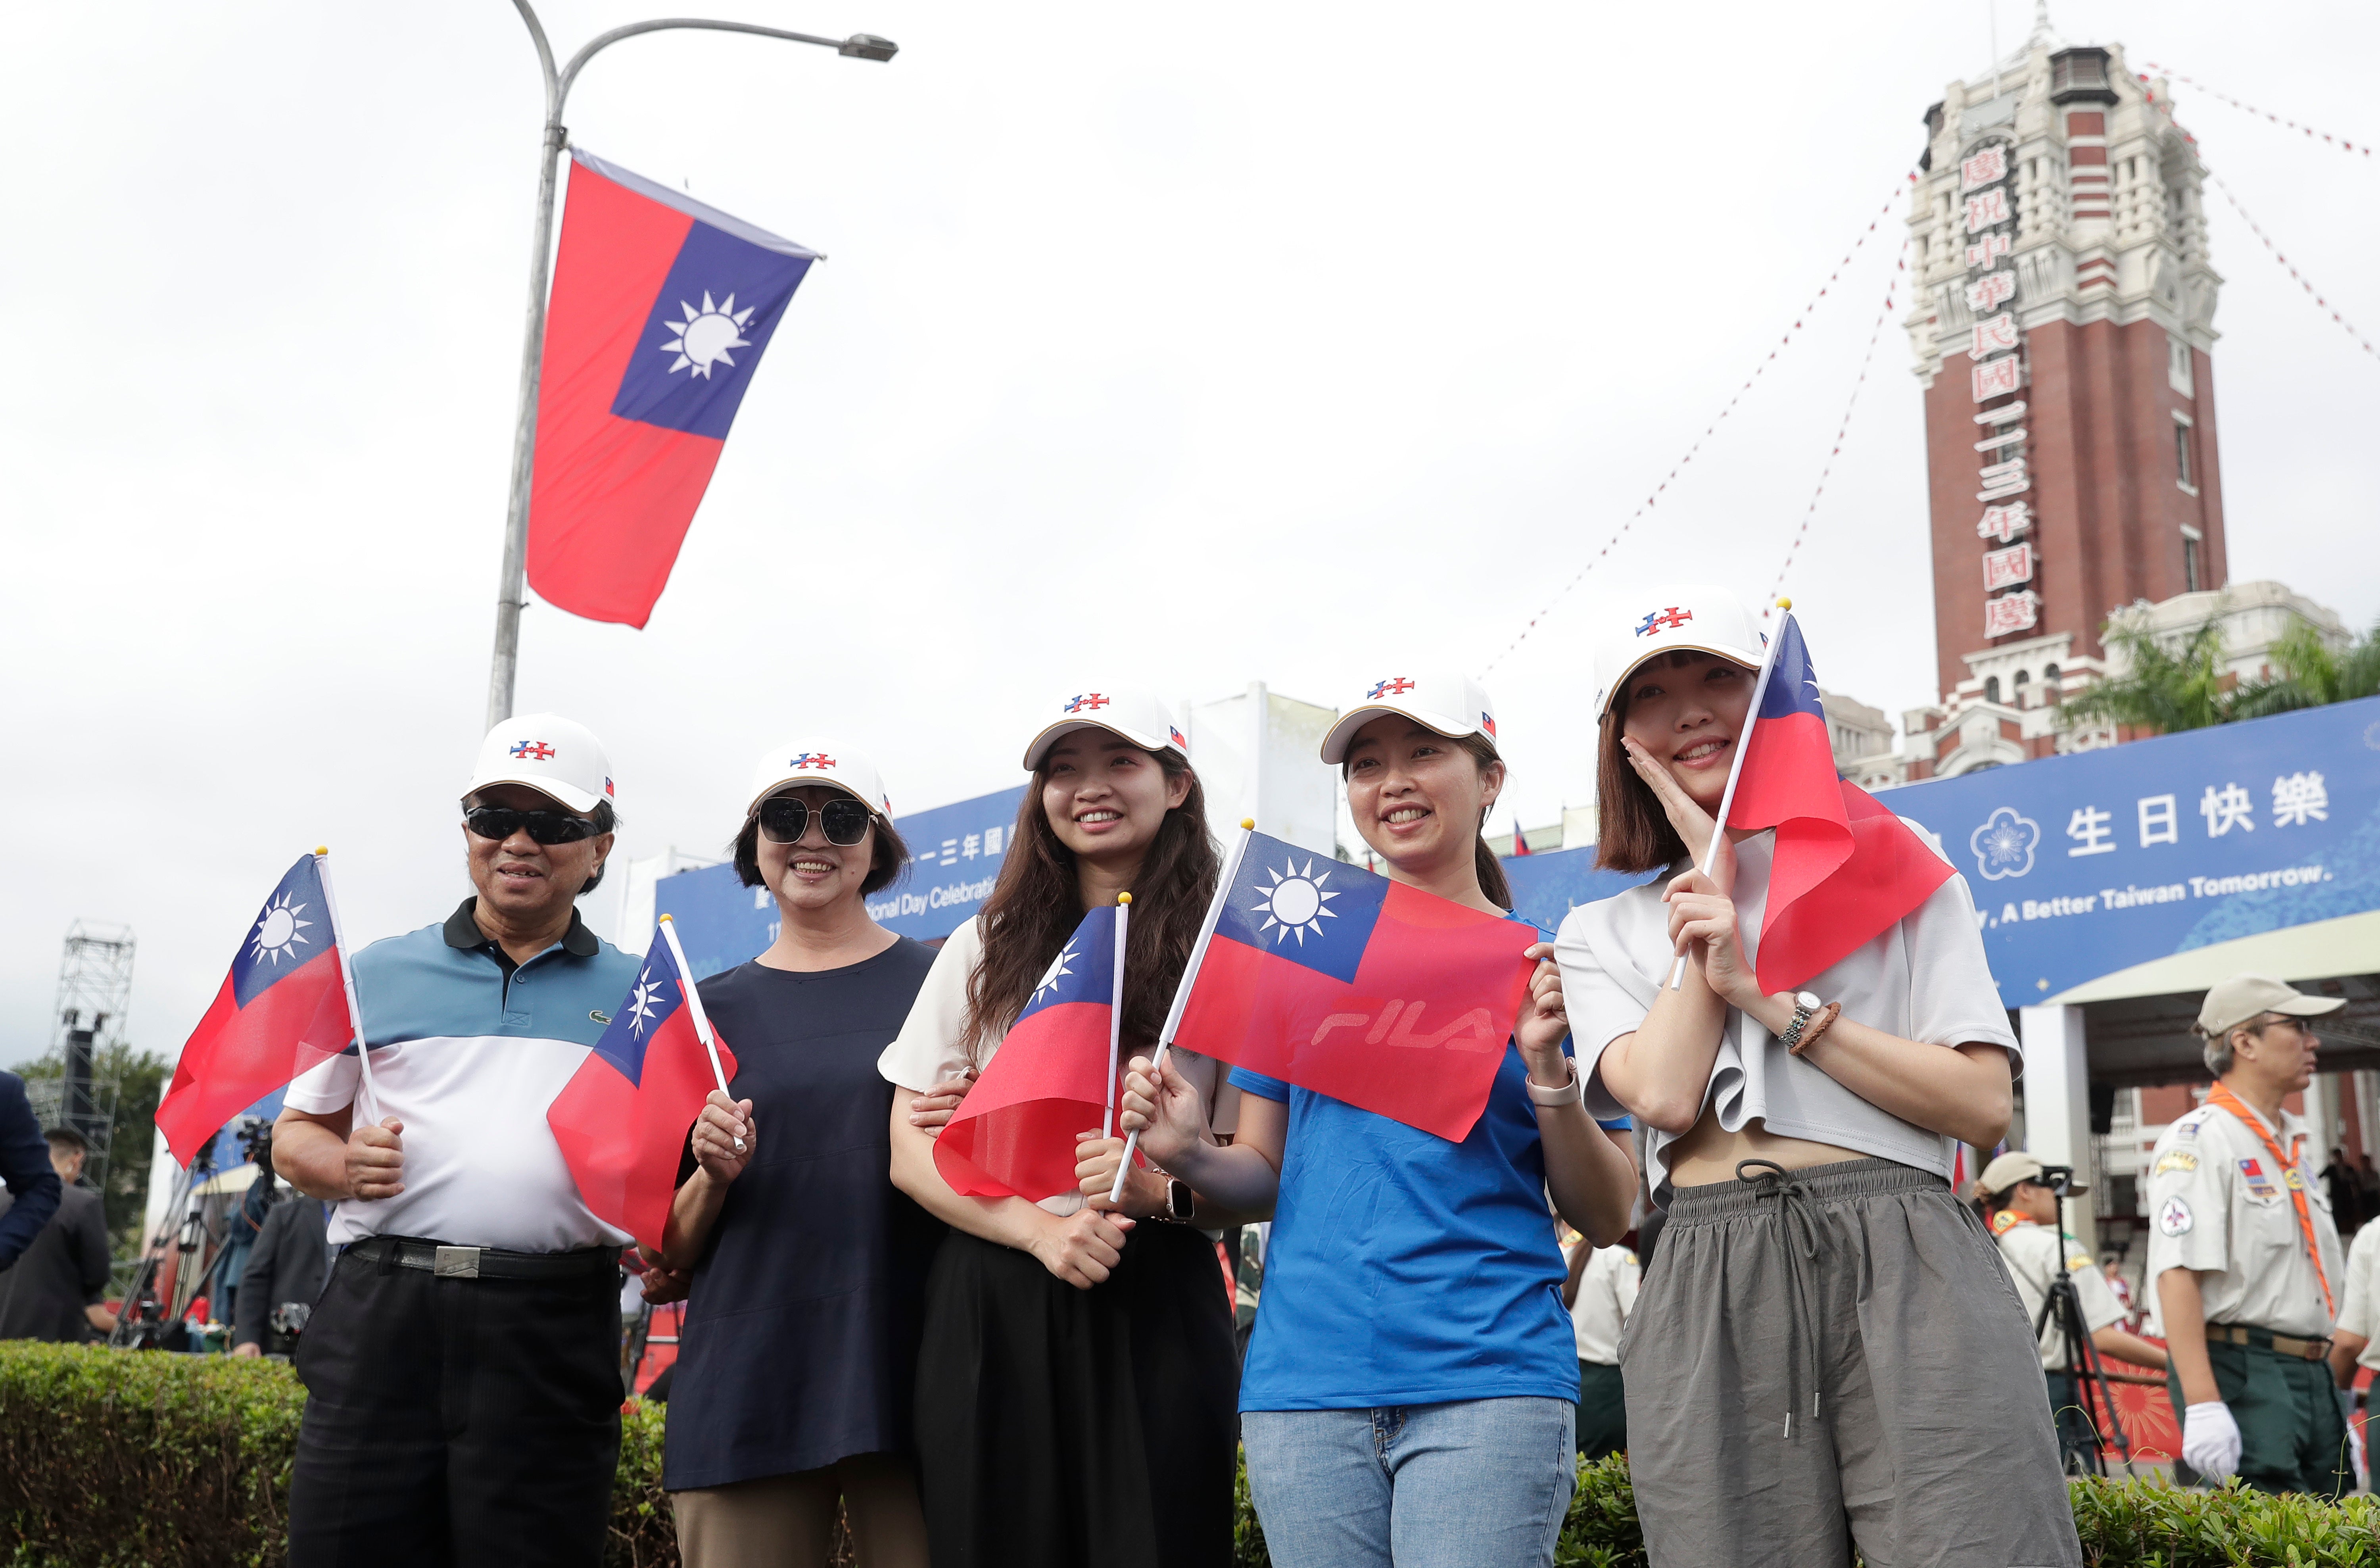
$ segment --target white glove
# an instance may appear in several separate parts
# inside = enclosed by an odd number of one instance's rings
[[[2211,1482],[2220,1483],[2237,1472],[2242,1446],[2240,1431],[2227,1404],[2217,1401],[2189,1404],[2185,1409],[2182,1457],[2191,1468]]]

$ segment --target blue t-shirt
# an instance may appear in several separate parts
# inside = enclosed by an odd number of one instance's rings
[[[1235,1069],[1230,1080],[1245,1091],[1292,1106],[1257,1318],[1241,1380],[1242,1411],[1359,1408],[1515,1396],[1576,1398],[1580,1382],[1573,1329],[1560,1296],[1565,1270],[1547,1202],[1542,1147],[1520,1050],[1509,1041],[1483,1114],[1461,1144],[1276,1079]]]

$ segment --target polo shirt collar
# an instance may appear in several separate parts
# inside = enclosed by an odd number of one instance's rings
[[[491,945],[491,941],[478,926],[475,918],[477,896],[473,895],[463,900],[444,923],[443,935],[448,946],[464,950],[478,950]],[[570,923],[560,945],[570,955],[582,958],[594,956],[600,950],[600,941],[585,924],[574,906]]]

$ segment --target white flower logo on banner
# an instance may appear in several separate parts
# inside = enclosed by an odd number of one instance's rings
[[[2034,849],[2042,835],[2038,823],[2008,807],[1998,808],[1971,835],[1970,845],[1984,879],[1994,880],[2025,876],[2033,868]]]

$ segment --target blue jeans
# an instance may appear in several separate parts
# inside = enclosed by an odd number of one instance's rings
[[[1548,1397],[1510,1397],[1385,1408],[1243,1413],[1243,1433],[1250,1486],[1273,1562],[1288,1568],[1549,1568],[1574,1485],[1573,1403]]]

